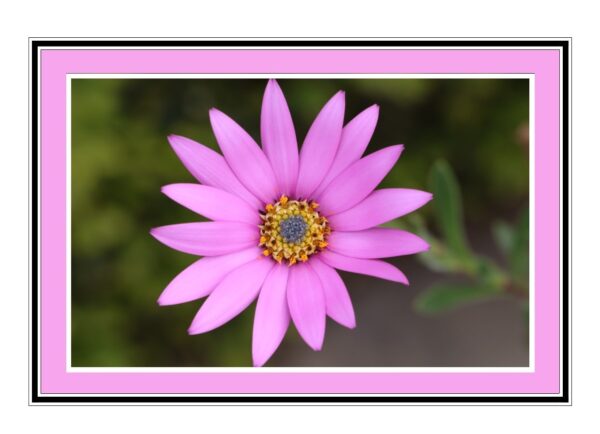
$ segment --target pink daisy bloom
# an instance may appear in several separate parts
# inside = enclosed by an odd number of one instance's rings
[[[306,343],[314,350],[322,349],[327,316],[345,327],[355,328],[353,306],[345,284],[335,269],[368,275],[408,285],[406,277],[397,267],[380,259],[423,252],[430,246],[422,239],[407,231],[377,226],[416,210],[431,199],[431,193],[416,190],[395,188],[374,190],[397,161],[403,149],[402,145],[390,146],[363,157],[378,119],[378,105],[369,107],[344,126],[345,96],[341,90],[325,104],[310,128],[299,152],[292,117],[281,89],[275,80],[269,80],[264,94],[261,117],[262,150],[247,132],[228,116],[216,109],[209,110],[210,121],[223,156],[203,145],[184,137],[171,135],[168,140],[179,158],[200,184],[172,184],[161,189],[169,198],[212,221],[170,225],[152,229],[151,234],[159,241],[176,250],[203,257],[184,270],[171,281],[158,299],[159,305],[173,305],[207,297],[187,331],[192,334],[208,332],[231,320],[257,299],[253,328],[252,353],[254,366],[263,366],[281,343],[291,320]]]

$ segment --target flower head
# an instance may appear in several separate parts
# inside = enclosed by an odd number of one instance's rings
[[[406,231],[378,226],[417,209],[431,199],[431,194],[416,190],[395,188],[374,190],[395,164],[403,149],[402,145],[391,146],[362,157],[378,120],[378,106],[369,107],[344,126],[345,94],[339,91],[326,103],[311,126],[299,152],[291,115],[282,91],[275,80],[269,80],[263,100],[261,118],[262,150],[251,136],[228,116],[213,108],[209,113],[212,127],[223,156],[203,145],[181,136],[169,135],[169,142],[183,163],[201,184],[176,184],[165,186],[162,191],[173,200],[212,221],[178,224],[155,228],[151,232],[154,237],[171,248],[203,257],[184,270],[171,281],[158,300],[161,305],[177,304],[207,297],[188,330],[190,334],[204,333],[219,327],[240,313],[258,298],[255,311],[252,350],[254,366],[263,366],[281,343],[291,320],[306,343],[316,351],[322,348],[327,316],[346,327],[355,328],[354,310],[347,289],[336,269],[373,276],[405,284],[409,281],[399,269],[380,259],[425,251],[429,247],[424,240]]]

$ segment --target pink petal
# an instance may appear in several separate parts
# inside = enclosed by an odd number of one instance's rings
[[[310,259],[309,263],[320,279],[325,296],[326,310],[327,315],[340,324],[348,328],[353,329],[356,325],[354,312],[352,303],[344,282],[339,275],[333,268],[314,257]]]
[[[228,164],[245,187],[265,203],[272,203],[277,197],[277,183],[271,166],[267,158],[259,147],[249,134],[228,116],[216,109],[211,109],[209,113],[211,124],[216,138]]]
[[[408,285],[409,283],[405,275],[397,268],[391,264],[380,260],[353,258],[338,254],[329,250],[325,250],[320,253],[318,257],[324,262],[332,267],[344,271],[372,276]]]
[[[198,312],[188,330],[188,334],[198,334],[212,330],[224,324],[243,311],[256,298],[267,275],[275,262],[265,257],[254,260],[241,266],[227,275],[212,292]]]
[[[191,254],[202,256],[216,256],[230,253],[258,245],[259,233],[257,226],[236,222],[200,222],[198,223],[187,223],[164,226],[152,229],[151,234],[162,243],[176,250]]]
[[[345,104],[344,92],[340,91],[330,99],[322,109],[313,123],[308,132],[301,149],[298,178],[296,189],[296,197],[309,199],[314,191],[319,185],[325,176],[332,163],[337,151],[342,132]]]
[[[169,142],[181,161],[190,173],[203,184],[216,187],[232,193],[244,199],[256,209],[262,208],[263,204],[242,185],[231,170],[222,156],[216,152],[205,146],[190,139],[181,136],[171,135],[168,138]]]
[[[261,115],[261,138],[263,149],[270,162],[279,186],[278,194],[293,195],[298,173],[298,148],[295,130],[290,112],[282,90],[275,80],[269,80],[264,94]]]
[[[357,205],[341,213],[328,217],[330,223],[333,229],[339,231],[356,231],[370,228],[387,222],[407,214],[419,208],[429,201],[432,197],[431,193],[410,189],[401,189],[385,189],[377,190]]]
[[[261,221],[258,212],[244,200],[233,194],[220,189],[208,186],[196,184],[172,184],[163,187],[162,192],[170,198],[185,207],[209,219],[219,221],[235,221],[258,225]]]
[[[352,164],[333,180],[320,196],[316,199],[320,206],[320,210],[327,216],[339,213],[348,209],[359,203],[372,192],[392,168],[399,157],[403,149],[403,145],[397,145],[388,147],[373,153],[359,160]]]
[[[318,277],[312,269],[306,264],[301,263],[290,267],[287,291],[287,298],[290,314],[299,333],[308,345],[313,349],[319,351],[322,347],[325,331],[325,324],[326,314],[325,299],[320,281]]]
[[[261,289],[256,308],[254,322],[252,344],[252,350],[254,366],[263,366],[273,354],[280,344],[288,328],[290,319],[287,303],[287,295],[286,291],[287,287],[289,268],[285,265],[276,264],[273,268],[265,280]]]
[[[338,231],[332,232],[328,238],[329,248],[336,252],[347,256],[359,258],[382,258],[413,254],[425,251],[429,249],[429,244],[416,235],[402,230],[389,228],[374,228],[355,232],[342,232]]]
[[[195,300],[209,295],[225,276],[238,267],[254,259],[261,257],[261,251],[256,246],[251,248],[225,255],[212,257],[205,257],[196,261],[185,269],[172,280],[159,297],[158,302],[159,305],[171,305],[183,303]]]
[[[344,127],[342,133],[339,147],[333,162],[326,175],[319,187],[313,195],[317,198],[330,183],[336,177],[351,164],[360,159],[366,149],[374,131],[378,119],[379,111],[378,105],[373,105],[359,114]]]

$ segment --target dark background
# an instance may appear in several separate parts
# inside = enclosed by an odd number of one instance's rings
[[[194,181],[169,146],[165,137],[171,133],[183,135],[217,149],[208,120],[208,108],[217,107],[235,119],[258,141],[261,102],[266,79],[74,79],[72,87],[72,366],[251,366],[251,338],[254,304],[235,320],[210,333],[190,337],[186,331],[202,301],[160,308],[155,301],[174,276],[196,259],[157,243],[148,233],[151,227],[197,220],[198,216],[161,195],[160,187],[170,183]],[[474,250],[504,266],[506,261],[493,241],[491,226],[499,220],[515,222],[528,201],[528,80],[518,79],[278,79],[287,98],[300,142],[320,108],[338,89],[346,90],[346,122],[374,102],[380,105],[379,123],[367,153],[388,145],[405,144],[405,152],[382,185],[429,190],[428,177],[434,161],[446,160],[457,178],[462,194],[467,235]],[[526,366],[528,362],[527,328],[521,305],[503,294],[428,316],[414,309],[415,298],[431,285],[445,279],[460,285],[466,278],[433,271],[413,256],[391,260],[405,272],[412,284],[408,287],[370,277],[342,273],[354,304],[358,328],[350,331],[328,320],[323,352],[314,352],[303,343],[293,326],[268,366]],[[432,203],[417,211],[433,234],[437,233]]]

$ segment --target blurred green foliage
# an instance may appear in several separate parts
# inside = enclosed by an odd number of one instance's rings
[[[194,182],[168,145],[166,138],[169,133],[184,135],[216,149],[206,111],[214,105],[233,117],[258,141],[260,107],[266,79],[75,79],[72,83],[72,354],[73,366],[249,366],[253,307],[225,326],[207,334],[191,337],[185,332],[202,301],[161,308],[155,303],[162,290],[177,273],[193,262],[194,258],[159,245],[147,232],[154,226],[197,220],[198,216],[171,202],[159,192],[162,185],[177,182]],[[384,181],[383,186],[427,189],[431,165],[437,160],[430,178],[436,194],[433,204],[414,214],[408,224],[432,231],[433,253],[425,258],[438,272],[453,273],[460,267],[486,278],[471,279],[478,285],[456,287],[453,282],[431,289],[440,293],[446,306],[458,305],[483,283],[486,291],[498,276],[495,263],[476,260],[466,240],[469,233],[494,224],[494,234],[509,259],[508,273],[520,288],[526,284],[527,256],[526,221],[510,226],[520,208],[528,208],[528,150],[523,135],[528,123],[528,81],[517,79],[279,79],[290,106],[300,142],[321,106],[339,89],[346,89],[346,122],[374,102],[381,106],[379,124],[367,153],[400,142],[407,147],[398,164]],[[428,311],[439,310],[440,301],[419,299],[417,305]],[[436,249],[450,249],[454,255],[435,256]],[[299,339],[294,331],[285,339]]]
[[[448,282],[437,283],[421,293],[415,301],[414,307],[422,313],[431,314],[458,307],[471,302],[484,300],[501,295],[513,295],[521,304],[526,305],[528,288],[528,255],[529,223],[527,207],[515,226],[500,220],[493,223],[492,228],[498,247],[506,257],[508,264],[506,271],[486,256],[473,252],[469,246],[463,223],[461,193],[456,178],[447,162],[440,160],[432,166],[430,178],[430,187],[435,199],[436,222],[442,235],[440,240],[433,236],[417,215],[407,220],[414,223],[414,230],[430,242],[432,249],[419,257],[431,270],[453,274],[464,275],[469,278],[469,282],[459,284]]]

